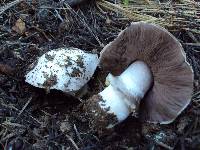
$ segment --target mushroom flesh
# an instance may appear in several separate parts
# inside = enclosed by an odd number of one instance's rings
[[[135,113],[136,116],[138,112],[136,110],[141,100],[149,89],[152,83],[152,75],[150,69],[144,62],[140,61],[137,61],[133,63],[119,76],[114,76],[111,74],[108,75],[106,80],[110,85],[101,92],[99,94],[102,98],[104,100],[99,102],[100,106],[105,109],[109,107],[109,113],[114,113],[116,116],[119,122],[120,122],[126,119],[131,112]]]

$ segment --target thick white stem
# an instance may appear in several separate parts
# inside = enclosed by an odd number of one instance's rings
[[[101,92],[99,93],[104,101],[99,102],[101,107],[105,109],[106,108],[110,108],[108,112],[111,113],[115,114],[119,122],[120,122],[127,118],[130,113],[136,111],[137,111],[140,101],[144,96],[151,86],[152,82],[152,75],[150,69],[144,62],[140,61],[133,62],[120,76],[116,76],[116,77],[111,74],[108,75],[107,80],[110,84],[110,85]]]
[[[123,93],[118,90],[111,85],[110,85],[106,88],[100,93],[99,94],[102,98],[104,100],[99,102],[101,108],[105,109],[110,108],[108,112],[110,113],[114,113],[116,116],[119,122],[120,122],[127,118],[130,113],[130,111],[127,104],[126,104],[124,100],[126,99],[126,98]]]

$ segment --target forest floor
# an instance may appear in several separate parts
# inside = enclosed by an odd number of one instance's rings
[[[161,149],[200,149],[200,4],[194,1],[180,0],[176,2],[166,1],[161,2],[157,1],[139,0],[130,0],[125,3],[113,1],[93,0],[77,5],[71,4],[64,0],[0,0],[0,149],[19,150],[38,149],[63,150],[67,149],[72,150],[98,150],[102,149],[107,150]],[[91,123],[84,113],[82,107],[89,97],[100,92],[105,85],[105,73],[101,70],[97,69],[93,78],[89,81],[87,91],[82,95],[80,99],[70,96],[59,91],[53,90],[49,93],[25,83],[24,75],[31,64],[40,56],[49,50],[64,47],[74,47],[99,54],[103,47],[116,38],[120,31],[129,25],[134,21],[146,21],[161,25],[169,30],[182,44],[186,53],[188,62],[192,65],[195,77],[194,82],[194,92],[191,103],[173,123],[166,125],[143,123],[136,118],[130,117],[120,124],[115,127],[113,132],[105,135],[100,135],[91,128]]]

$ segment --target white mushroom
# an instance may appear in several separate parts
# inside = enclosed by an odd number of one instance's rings
[[[47,90],[51,89],[55,89],[60,90],[64,92],[73,92],[77,91],[87,83],[90,79],[94,73],[99,62],[97,54],[87,53],[82,50],[75,48],[59,48],[61,49],[52,50],[44,54],[39,58],[37,63],[35,67],[25,76],[26,78],[26,82],[36,87],[43,88],[47,89]]]
[[[186,60],[183,48],[178,40],[165,29],[157,25],[141,22],[133,23],[119,34],[117,38],[106,46],[105,46],[100,55],[100,61],[99,66],[105,71],[110,73],[107,78],[110,83],[111,84],[102,91],[88,100],[86,104],[87,107],[86,112],[91,116],[94,126],[100,130],[107,127],[111,127],[127,118],[129,114],[131,114],[137,117],[142,121],[155,123],[166,124],[173,122],[178,115],[187,107],[191,100],[191,96],[193,91],[193,71],[190,65]]]
[[[126,119],[133,110],[134,115],[137,116],[137,111],[140,101],[144,96],[149,89],[152,84],[153,79],[152,76],[150,69],[144,62],[140,61],[137,61],[133,63],[119,76],[114,76],[111,74],[108,75],[106,80],[110,85],[101,92],[98,94],[102,97],[103,101],[99,101],[100,106],[105,109],[110,107],[109,112],[110,113],[111,113],[115,114],[119,122],[120,122]]]

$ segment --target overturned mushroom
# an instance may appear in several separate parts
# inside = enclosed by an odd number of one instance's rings
[[[131,113],[135,116],[140,118],[141,120],[149,122],[165,124],[171,123],[186,107],[190,102],[193,89],[193,72],[191,66],[186,62],[186,58],[182,47],[178,40],[166,30],[163,28],[155,25],[142,22],[133,23],[120,33],[118,37],[104,48],[101,53],[100,60],[100,66],[106,71],[111,73],[107,76],[107,80],[110,84],[103,91],[89,99],[88,102],[89,107],[87,111],[93,118],[95,123],[104,127],[111,127],[127,118]],[[94,108],[89,108],[92,103],[97,107]]]
[[[46,90],[55,89],[60,90],[64,92],[72,93],[78,91],[82,87],[89,81],[97,67],[98,63],[98,58],[97,54],[95,54],[87,53],[82,50],[75,48],[60,48],[62,49],[52,50],[44,54],[39,58],[37,63],[35,67],[25,76],[26,78],[26,82],[36,87],[43,88],[48,89]]]

